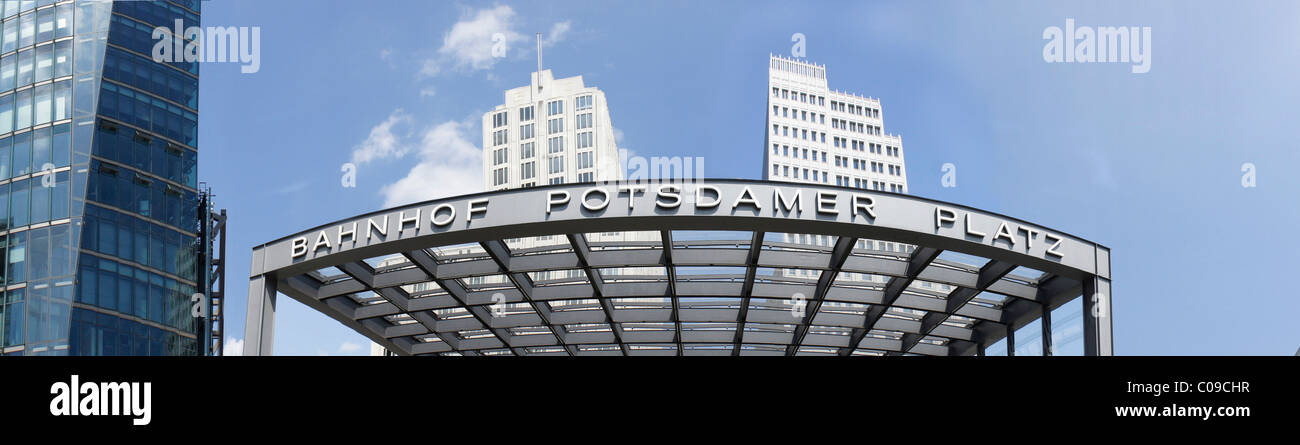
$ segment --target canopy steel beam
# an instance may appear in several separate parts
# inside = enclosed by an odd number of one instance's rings
[[[909,354],[932,355],[979,355],[991,344],[1006,338],[1014,351],[1014,331],[1041,318],[1044,353],[1052,354],[1051,310],[1084,294],[1086,354],[1112,354],[1109,249],[1078,238],[997,214],[910,196],[815,185],[726,180],[708,183],[724,201],[649,201],[644,205],[592,207],[592,200],[563,200],[558,193],[581,197],[596,184],[566,184],[487,193],[409,205],[343,220],[254,248],[246,339],[249,355],[271,354],[276,290],[331,317],[400,355],[448,354],[687,355]],[[793,233],[835,238],[834,246],[764,240],[767,233]],[[562,234],[568,242],[512,249],[502,240]],[[910,254],[854,247],[861,238],[916,246]],[[586,233],[657,231],[660,240],[605,240]],[[674,241],[674,231],[745,233],[735,237]],[[794,319],[783,301],[798,293],[809,294],[804,312]],[[1010,224],[1013,236],[1033,241],[1016,244],[994,236],[972,236],[999,231],[998,224]],[[944,250],[985,258],[982,263],[937,259]],[[760,269],[820,271],[818,276],[760,275]],[[884,281],[839,280],[841,272],[891,277]],[[1021,266],[1044,272],[1037,279],[1008,275]],[[663,267],[664,273],[622,273],[622,268]],[[500,319],[494,309],[496,304],[510,304],[511,312]],[[941,291],[915,282],[941,283],[953,288]],[[733,197],[756,203],[726,207]],[[684,196],[700,185],[686,184],[677,188]],[[428,281],[441,289],[414,288]],[[384,265],[371,267],[375,258],[384,258]],[[703,270],[688,273],[678,267]]]

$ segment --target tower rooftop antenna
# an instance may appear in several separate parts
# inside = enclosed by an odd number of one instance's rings
[[[538,91],[540,92],[542,88],[542,68],[543,64],[542,59],[542,33],[538,32],[536,35],[537,39],[537,75]]]

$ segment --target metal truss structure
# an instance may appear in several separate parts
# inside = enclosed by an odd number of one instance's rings
[[[1109,249],[1062,234],[1090,255],[1082,269],[1046,257],[971,239],[968,219],[965,236],[939,236],[944,220],[913,216],[891,227],[785,216],[700,214],[700,209],[638,214],[630,206],[626,214],[606,215],[547,213],[539,218],[513,212],[509,221],[475,220],[471,209],[462,228],[402,238],[403,222],[382,221],[385,238],[354,248],[277,262],[267,255],[289,256],[290,237],[255,248],[250,290],[246,355],[269,354],[276,294],[285,294],[337,320],[399,355],[919,355],[942,356],[982,355],[987,346],[1004,339],[1013,346],[1015,330],[1041,319],[1043,353],[1052,353],[1051,310],[1084,294],[1084,353],[1090,355],[1111,355]],[[587,200],[587,186],[579,184],[472,195],[385,211],[406,218],[420,208],[436,215],[438,203],[467,202],[465,209],[501,196],[508,208],[554,198],[558,189]],[[806,193],[860,193],[842,188],[749,181],[711,181],[721,192],[762,187]],[[892,202],[971,212],[976,210],[905,195],[868,192],[883,207]],[[350,237],[369,241],[380,224],[365,222]],[[610,235],[620,232],[641,232],[634,242]],[[521,237],[549,237],[533,243],[519,243]],[[300,236],[333,231],[336,223]],[[338,245],[346,237],[340,227]]]

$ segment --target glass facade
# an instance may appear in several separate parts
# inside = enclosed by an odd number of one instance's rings
[[[186,26],[199,26],[199,0],[153,1],[57,0],[0,0],[0,204],[0,352],[4,355],[195,355],[202,346],[195,333],[199,323],[190,317],[190,295],[200,291],[197,285],[196,237],[198,228],[197,147],[198,63],[153,61],[154,28],[173,29],[178,18]]]

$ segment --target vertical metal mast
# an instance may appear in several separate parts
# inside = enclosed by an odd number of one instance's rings
[[[541,89],[543,88],[541,80],[542,78],[542,34],[543,33],[539,32],[536,34],[537,38],[537,74],[538,92],[540,93]]]

